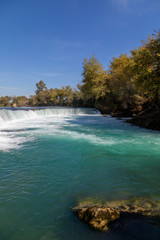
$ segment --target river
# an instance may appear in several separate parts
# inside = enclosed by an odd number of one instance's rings
[[[119,120],[109,117],[104,117],[93,109],[81,108],[46,108],[41,109],[21,109],[17,110],[7,109],[0,109],[0,239],[5,240],[87,240],[115,239],[119,240],[120,238],[113,234],[106,234],[95,231],[80,221],[72,212],[72,208],[82,201],[117,200],[129,199],[135,197],[142,197],[156,200],[160,200],[160,133],[130,125],[123,120]],[[128,237],[128,240],[133,239]]]

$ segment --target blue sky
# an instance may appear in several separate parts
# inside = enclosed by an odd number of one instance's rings
[[[10,95],[24,95],[28,96],[35,93],[35,85],[39,80],[43,80],[49,89],[69,85],[74,87],[81,82],[82,64],[84,58],[89,58],[93,53],[101,63],[107,68],[112,57],[117,57],[122,53],[129,53],[130,50],[139,46],[142,39],[146,39],[148,35],[160,29],[160,0],[0,0],[0,96]]]

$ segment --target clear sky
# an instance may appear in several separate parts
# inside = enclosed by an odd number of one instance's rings
[[[160,0],[0,0],[0,96],[10,95],[24,95],[28,96],[35,93],[35,85],[39,80],[43,80],[49,89],[69,85],[74,87],[81,82],[82,63],[84,58],[89,58],[93,53],[101,63],[107,68],[112,57],[117,57],[122,53],[129,53],[131,49],[138,47],[141,43],[141,39],[146,40],[147,36],[160,28]]]

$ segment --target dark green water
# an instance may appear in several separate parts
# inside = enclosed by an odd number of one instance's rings
[[[131,238],[114,234],[104,234],[93,230],[79,220],[72,212],[72,208],[79,202],[88,199],[113,200],[128,199],[136,196],[160,200],[160,133],[132,126],[122,121],[110,118],[105,118],[99,115],[87,114],[80,115],[76,114],[69,115],[65,114],[49,116],[44,116],[34,116],[27,118],[11,121],[6,124],[2,123],[0,133],[0,239],[5,240],[76,240],[126,239],[131,240],[136,238]]]

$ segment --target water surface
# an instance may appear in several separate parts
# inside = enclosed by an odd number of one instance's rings
[[[102,116],[91,109],[63,109],[20,110],[16,111],[0,109],[0,239],[8,240],[90,240],[108,239],[111,240],[125,239],[125,236],[118,236],[115,234],[106,234],[97,232],[87,226],[73,215],[72,209],[77,203],[86,199],[117,200],[124,199],[128,199],[136,196],[160,200],[160,133],[132,126],[124,121]],[[131,237],[126,237],[127,240],[136,239]]]

